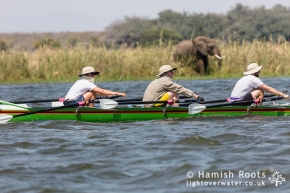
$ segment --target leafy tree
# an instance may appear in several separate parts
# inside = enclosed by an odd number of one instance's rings
[[[123,46],[128,47],[138,44],[140,40],[144,46],[144,42],[157,43],[162,36],[162,42],[170,40],[175,41],[175,38],[180,39],[176,36],[182,35],[182,39],[191,39],[199,35],[207,36],[216,39],[231,39],[237,41],[251,41],[259,39],[265,41],[290,41],[290,9],[284,6],[278,4],[269,10],[264,6],[253,8],[240,4],[235,4],[237,5],[225,14],[218,14],[210,13],[206,14],[182,12],[180,13],[168,9],[160,12],[158,18],[152,19],[137,17],[126,17],[122,20],[117,21],[108,26],[103,32],[61,33],[22,34],[0,34],[0,39],[4,39],[9,43],[9,47],[20,48],[31,48],[31,42],[39,41],[34,44],[34,48],[46,46],[54,48],[62,46],[59,42],[72,46],[76,46],[77,40],[73,38],[66,41],[69,37],[76,37],[86,45],[97,46],[104,45],[108,48],[118,48]],[[7,49],[7,44],[0,41],[1,45],[0,50]],[[168,37],[165,29],[171,30]],[[180,34],[175,36],[174,33]]]
[[[230,36],[234,35],[235,37],[234,38],[242,40],[244,39],[246,40],[250,40],[254,39],[258,37],[258,33],[254,24],[255,20],[257,16],[257,13],[253,12],[248,6],[244,6],[241,4],[237,4],[236,7],[227,13],[228,26],[226,27],[222,33],[223,36]]]
[[[105,44],[108,47],[114,47],[117,41],[124,41],[124,37],[128,36],[129,35],[130,36],[130,40],[136,42],[139,40],[141,33],[145,30],[149,29],[152,25],[152,21],[148,19],[137,17],[133,17],[131,18],[126,16],[124,21],[118,21],[112,24],[106,28],[104,32],[102,37],[100,37],[100,42]]]
[[[289,41],[290,35],[290,22],[289,24],[290,16],[290,9],[282,6],[283,5],[277,5],[273,7],[273,8],[266,12],[267,16],[268,25],[267,26],[268,29],[270,34],[272,34],[274,39],[277,40],[279,36],[281,36],[285,38],[285,39]],[[265,19],[263,17],[264,20],[261,19],[261,21],[265,21]],[[266,31],[266,29],[263,30]]]
[[[197,14],[195,14],[191,15],[186,12],[180,13],[170,10],[166,10],[164,11],[159,13],[159,18],[155,20],[153,20],[155,24],[151,27],[160,28],[168,28],[180,33],[182,35],[183,39],[188,39],[192,38],[195,24],[198,22],[199,18]]]

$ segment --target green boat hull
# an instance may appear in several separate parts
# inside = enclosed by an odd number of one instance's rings
[[[169,107],[165,108],[161,107],[147,108],[118,108],[106,110],[96,108],[92,108],[84,107],[76,109],[77,108],[68,108],[38,113],[33,114],[24,116],[16,117],[10,120],[10,122],[44,121],[45,120],[67,120],[89,122],[100,122],[104,123],[109,122],[126,122],[137,121],[160,120],[165,119],[186,118],[202,116],[241,116],[250,114],[254,115],[269,116],[290,116],[290,106],[258,106],[256,107],[254,106],[250,108],[246,106],[226,106],[220,107],[210,108],[206,109],[199,113],[195,114],[188,114],[188,108],[176,107]],[[0,114],[6,114],[15,115],[30,112],[38,111],[45,108],[32,108],[28,110],[25,109],[21,110],[2,110]]]

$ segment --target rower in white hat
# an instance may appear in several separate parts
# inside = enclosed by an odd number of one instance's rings
[[[120,95],[120,96],[124,97],[127,95],[124,93],[103,89],[99,87],[94,84],[94,78],[99,72],[94,70],[94,68],[90,66],[89,66],[82,68],[82,73],[77,75],[82,78],[80,79],[74,83],[74,84],[70,89],[65,97],[64,105],[68,105],[72,103],[78,103],[76,102],[95,100],[97,96],[97,95],[114,96]],[[87,105],[93,107],[95,103],[90,103]]]
[[[262,100],[264,97],[264,92],[268,92],[273,94],[279,96],[283,97],[284,99],[288,99],[290,95],[283,94],[282,92],[275,89],[265,84],[259,79],[259,75],[262,67],[263,65],[260,66],[256,63],[252,63],[248,65],[247,70],[242,74],[246,75],[240,79],[236,84],[231,94],[231,98],[239,98],[243,101],[256,100],[256,99],[260,100],[260,104],[262,104]]]

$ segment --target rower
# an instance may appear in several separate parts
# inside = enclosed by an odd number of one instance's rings
[[[65,97],[64,105],[67,105],[80,102],[83,101],[93,101],[96,99],[97,95],[112,96],[120,96],[124,97],[127,95],[124,93],[103,89],[99,87],[94,84],[94,78],[99,72],[94,70],[94,68],[90,66],[89,66],[82,68],[82,73],[77,76],[81,77],[81,79],[80,79],[74,83],[74,84],[70,89]],[[89,103],[88,106],[93,107],[94,107],[94,103]]]
[[[171,99],[175,101],[179,99],[179,94],[182,94],[188,97],[192,97],[197,99],[198,102],[202,102],[204,101],[203,97],[200,96],[193,91],[184,87],[183,86],[178,84],[173,81],[173,75],[174,71],[178,68],[173,68],[169,65],[162,65],[159,70],[159,74],[157,74],[157,79],[154,80],[150,83],[145,91],[143,98],[143,101],[159,101],[157,100],[164,101],[171,100]],[[160,106],[166,106],[166,104],[164,103],[158,103],[156,104],[146,104],[145,107]],[[179,104],[174,102],[172,106],[179,106]]]
[[[232,99],[233,98],[240,98],[242,102],[243,101],[257,100],[261,101],[259,102],[260,106],[262,104],[262,100],[264,97],[264,92],[268,92],[273,94],[279,96],[283,97],[285,99],[289,99],[289,95],[287,95],[265,84],[259,79],[259,75],[261,71],[262,66],[260,66],[256,63],[252,63],[248,65],[247,69],[248,70],[242,73],[246,76],[244,76],[237,82],[231,94]]]

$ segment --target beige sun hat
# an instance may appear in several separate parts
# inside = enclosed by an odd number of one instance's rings
[[[82,73],[77,75],[81,77],[84,75],[90,73],[95,73],[95,75],[99,74],[99,72],[94,70],[94,68],[90,66],[86,66],[88,67],[84,67],[82,70]]]
[[[260,66],[256,63],[252,63],[248,65],[247,69],[248,70],[242,73],[245,75],[250,75],[255,73],[261,70],[261,69],[263,65],[261,66]]]
[[[171,65],[164,65],[162,66],[161,66],[159,70],[159,74],[155,75],[158,76],[160,76],[164,73],[171,70],[175,70],[178,68],[172,68]]]

